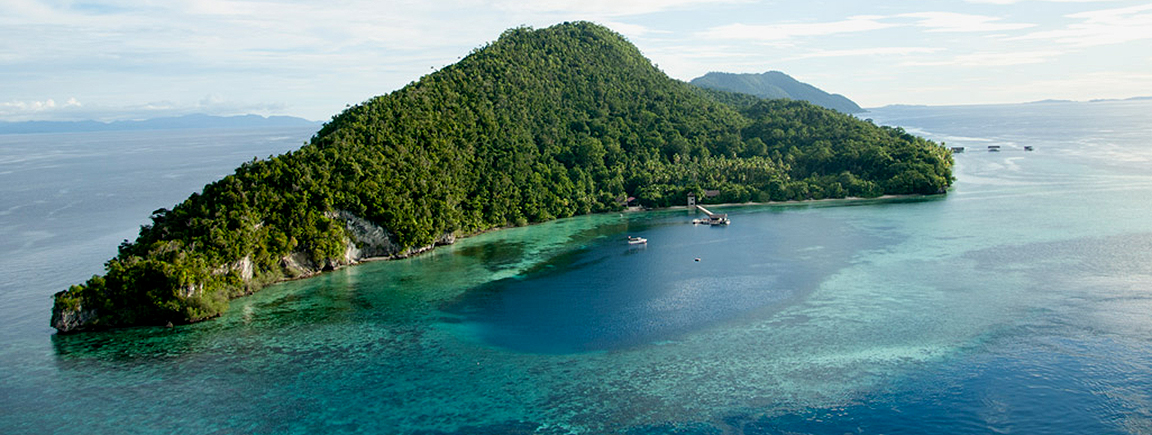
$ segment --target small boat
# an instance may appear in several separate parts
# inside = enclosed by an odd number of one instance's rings
[[[629,236],[628,239],[628,243],[632,245],[646,244],[647,243],[647,239],[641,237],[633,236]]]

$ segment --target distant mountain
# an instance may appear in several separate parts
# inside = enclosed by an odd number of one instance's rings
[[[1138,96],[1134,97],[1120,99],[1097,99],[1089,100],[1089,102],[1099,102],[1122,101],[1145,101],[1152,100],[1152,96]]]
[[[49,133],[143,130],[183,129],[190,128],[241,128],[314,126],[319,127],[322,123],[296,117],[284,116],[265,117],[253,114],[237,116],[214,116],[202,114],[193,114],[176,117],[169,117],[135,121],[116,121],[107,123],[96,121],[46,121],[0,122],[0,134]]]
[[[1049,99],[1021,102],[997,103],[978,103],[956,104],[925,105],[923,104],[893,104],[866,109],[870,110],[895,109],[943,107],[992,107],[1015,106],[1046,105],[1090,105],[1106,103],[1116,103],[1131,102],[1152,101],[1152,96],[1139,96],[1120,99],[1101,99],[1081,100],[1059,99]]]
[[[779,99],[783,98],[806,101],[827,108],[850,114],[861,113],[866,111],[849,99],[839,94],[830,94],[811,85],[798,81],[784,73],[777,71],[770,71],[760,74],[740,74],[717,72],[711,72],[701,77],[694,79],[689,83],[699,87],[722,90],[747,94],[769,99]]]
[[[1074,100],[1060,99],[1043,99],[1045,100],[1040,100],[1022,103],[1020,104],[1057,104],[1074,103],[1079,102]],[[1093,100],[1096,101],[1107,101],[1105,100]]]

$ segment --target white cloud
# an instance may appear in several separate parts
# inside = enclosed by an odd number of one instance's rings
[[[1046,63],[1064,54],[1062,51],[1049,50],[1035,51],[995,52],[982,52],[959,55],[946,60],[932,61],[914,61],[904,62],[902,66],[949,66],[982,67],[1005,66]]]
[[[1141,40],[1152,39],[1152,4],[1131,7],[1090,11],[1071,14],[1065,17],[1080,20],[1080,22],[1070,25],[1063,29],[1030,33],[1010,40],[1050,40],[1057,43],[1078,47],[1085,47],[1116,44]]]
[[[896,15],[900,17],[914,18],[918,20],[915,26],[925,28],[933,32],[997,32],[1035,27],[1035,24],[1021,23],[1000,23],[1001,18],[988,16],[948,12],[919,12]]]
[[[248,110],[264,114],[285,107],[292,114],[324,119],[345,106],[397,88],[497,38],[503,30],[520,25],[543,27],[563,21],[588,20],[601,23],[626,36],[671,75],[687,79],[708,71],[760,71],[775,69],[810,74],[802,68],[823,68],[831,72],[851,71],[853,81],[865,67],[906,82],[925,65],[1018,65],[1052,63],[1046,71],[1079,70],[1056,51],[1074,47],[1152,39],[1152,5],[1073,13],[1052,21],[1056,13],[1030,13],[1065,0],[969,0],[926,12],[914,3],[881,0],[864,7],[848,0],[794,3],[782,8],[749,0],[386,0],[336,0],[329,2],[294,0],[2,0],[0,8],[0,120],[16,113],[61,116],[84,113],[105,119],[117,110],[131,117],[185,110],[219,111]],[[1147,43],[1116,48],[1135,54],[1109,66],[1138,72],[1152,69]],[[1059,10],[1076,11],[1099,8],[1100,2],[1061,3]],[[85,104],[68,107],[65,96],[73,95]],[[1113,54],[1080,50],[1078,54],[1108,56]],[[859,15],[861,10],[880,11],[886,15]],[[50,106],[45,96],[57,96]]]
[[[283,103],[247,103],[228,99],[218,95],[209,95],[198,101],[190,103],[167,100],[159,100],[142,103],[117,105],[83,104],[75,98],[70,98],[64,103],[57,103],[54,99],[0,102],[0,119],[7,121],[52,120],[66,121],[85,120],[110,121],[131,119],[135,120],[200,113],[215,115],[264,114],[272,114],[281,113],[285,107]]]
[[[495,2],[494,7],[505,11],[556,14],[578,14],[597,17],[615,17],[647,14],[696,6],[716,4],[746,3],[750,0],[631,0],[627,1],[613,0],[506,0]]]
[[[701,37],[712,39],[734,39],[772,42],[804,37],[822,36],[845,33],[852,33],[911,26],[926,29],[930,32],[998,32],[1036,27],[1033,23],[1002,23],[998,17],[950,12],[915,12],[888,16],[866,15],[854,16],[840,21],[809,23],[789,23],[758,25],[738,23],[715,27],[701,33]],[[912,24],[896,22],[904,19],[912,19]]]
[[[1057,3],[1087,3],[1110,2],[1114,2],[1118,0],[964,0],[968,3],[979,4],[1010,5],[1031,1]]]
[[[869,48],[837,50],[818,50],[793,57],[792,59],[819,58],[866,56],[905,56],[917,54],[935,53],[943,50],[942,48],[934,47],[871,47]]]
[[[194,14],[221,15],[251,15],[260,11],[257,9],[258,3],[254,2],[233,1],[223,0],[192,0],[183,2],[183,8],[186,12]],[[277,5],[277,7],[283,7],[287,5]]]
[[[884,17],[870,16],[855,16],[844,20],[832,22],[804,23],[792,23],[761,25],[749,25],[739,23],[715,27],[701,33],[699,36],[710,39],[734,39],[764,41],[783,41],[800,37],[807,37],[860,32],[883,29],[896,26],[896,24],[884,23],[879,20]]]
[[[649,27],[641,25],[618,22],[601,22],[601,24],[629,38],[636,38],[656,34],[666,34],[670,32],[653,29]]]
[[[68,111],[79,108],[83,106],[74,96],[62,104],[57,103],[54,99],[49,98],[41,101],[37,100],[29,101],[12,101],[0,103],[0,117],[16,119],[26,119],[32,117],[41,116],[55,112]]]
[[[83,105],[74,98],[70,98],[67,102],[62,105],[58,105],[53,99],[50,98],[43,101],[13,101],[0,103],[0,107],[10,110],[26,112],[36,112],[60,108],[79,107]]]

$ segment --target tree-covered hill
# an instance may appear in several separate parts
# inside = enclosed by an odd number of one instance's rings
[[[717,72],[712,72],[692,80],[691,84],[704,88],[749,94],[755,96],[768,99],[789,99],[806,101],[819,106],[850,114],[866,112],[854,102],[840,94],[830,94],[812,85],[801,82],[782,72],[776,71],[770,71],[759,74],[741,74]]]
[[[375,97],[334,117],[302,149],[265,160],[253,160],[171,209],[158,209],[135,241],[122,243],[117,256],[106,263],[106,273],[56,294],[52,325],[63,332],[123,326],[187,323],[217,316],[226,309],[228,300],[286,278],[305,276],[370,258],[400,258],[487,229],[619,209],[631,195],[643,206],[658,207],[683,204],[687,193],[718,189],[717,203],[941,192],[951,183],[951,157],[943,147],[897,129],[881,127],[802,102],[772,101],[702,89],[667,78],[618,33],[583,21],[539,29],[515,28],[454,64],[387,95]]]

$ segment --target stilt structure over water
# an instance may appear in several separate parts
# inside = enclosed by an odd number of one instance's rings
[[[700,205],[694,205],[698,210],[706,214],[709,218],[705,219],[697,219],[693,220],[694,224],[723,225],[728,225],[730,221],[727,214],[717,214],[712,212]]]

